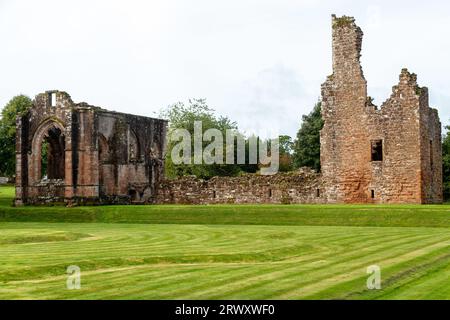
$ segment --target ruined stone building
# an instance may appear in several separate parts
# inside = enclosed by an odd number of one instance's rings
[[[417,75],[409,73],[406,69],[401,71],[399,84],[395,86],[389,99],[379,108],[372,104],[371,98],[367,94],[367,85],[360,63],[360,56],[363,34],[353,18],[332,16],[333,50],[333,73],[322,86],[322,116],[325,123],[321,135],[321,154],[322,178],[326,186],[327,202],[352,203],[442,203],[442,160],[441,127],[437,110],[429,107],[427,88],[417,86]]]
[[[392,94],[379,109],[367,94],[367,85],[360,62],[363,34],[353,18],[332,16],[333,73],[322,86],[322,114],[324,126],[321,132],[321,174],[304,169],[297,172],[267,176],[247,175],[239,177],[217,177],[205,182],[192,176],[174,180],[163,179],[164,148],[167,122],[161,120],[111,112],[82,103],[76,105],[65,92],[48,92],[38,95],[30,112],[17,120],[17,151],[16,204],[52,202],[79,203],[178,203],[182,204],[235,203],[442,203],[442,168],[441,127],[437,111],[429,107],[427,88],[418,86],[416,75],[402,69],[398,85],[394,86]]]
[[[16,154],[16,204],[35,204],[52,202],[100,204],[121,203],[151,203],[156,194],[156,185],[163,176],[163,159],[167,121],[108,111],[85,103],[75,104],[66,92],[51,91],[37,95],[31,109],[26,115],[17,119]]]
[[[380,108],[376,107],[367,93],[367,85],[360,62],[363,34],[353,18],[332,16],[333,73],[322,86],[322,114],[324,126],[321,132],[321,159],[322,173],[318,174],[303,170],[290,174],[279,174],[275,177],[268,176],[228,178],[217,178],[207,181],[191,178],[184,178],[179,181],[165,181],[158,195],[158,202],[163,203],[365,203],[410,203],[421,204],[442,202],[442,168],[441,127],[437,111],[429,107],[427,88],[418,86],[416,76],[405,69],[401,71],[399,84],[393,87],[392,95]]]

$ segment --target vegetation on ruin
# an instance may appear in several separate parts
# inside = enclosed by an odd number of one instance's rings
[[[351,17],[345,16],[341,16],[343,17],[338,17],[333,20],[333,28],[345,27],[351,25],[354,21],[355,20]]]
[[[448,280],[450,273],[450,206],[207,206],[143,206],[12,208],[13,188],[0,187],[0,253],[2,260],[0,267],[0,299],[450,299],[450,287]],[[367,266],[380,265],[382,272],[382,290],[367,291]],[[67,268],[70,264],[81,267],[81,290],[66,290]]]
[[[423,92],[423,88],[419,86],[416,86],[415,89],[416,95],[421,96],[422,96]]]
[[[279,171],[282,172],[291,172],[295,169],[293,161],[294,143],[291,137],[287,135],[283,135],[279,136]]]

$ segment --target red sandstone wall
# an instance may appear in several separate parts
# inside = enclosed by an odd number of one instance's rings
[[[363,33],[354,23],[353,19],[342,18],[333,20],[333,73],[322,86],[322,114],[324,121],[324,127],[321,133],[321,161],[323,177],[326,182],[328,196],[335,202],[346,202],[351,203],[368,201],[369,169],[369,156],[367,144],[369,134],[365,125],[366,115],[364,111],[366,105],[367,95],[366,82],[363,75],[360,63],[360,53]]]
[[[427,88],[420,88],[417,84],[417,77],[404,69],[401,74],[399,84],[393,88],[393,93],[380,109],[373,105],[367,95],[367,85],[362,72],[360,62],[360,53],[362,45],[362,31],[356,25],[353,18],[344,17],[340,18],[333,17],[333,73],[322,86],[322,113],[325,123],[321,135],[321,158],[323,178],[326,183],[328,196],[333,202],[356,203],[442,203],[442,179],[440,133],[440,125],[436,110],[429,109]],[[371,154],[371,140],[383,140],[383,161],[372,161]],[[433,170],[430,169],[430,153],[432,153]],[[434,147],[430,148],[430,140]]]
[[[320,175],[309,169],[305,168],[296,172],[288,173],[280,173],[276,175],[268,176],[250,174],[238,177],[218,177],[208,180],[203,180],[192,177],[185,177],[174,180],[165,180],[160,183],[158,189],[158,194],[154,202],[161,204],[283,204],[326,203],[327,199],[323,187],[321,180]]]
[[[112,112],[84,104],[74,104],[67,93],[57,91],[44,93],[37,96],[29,113],[17,120],[17,155],[16,204],[58,202],[65,202],[70,204],[75,202],[104,203],[152,202],[156,192],[155,185],[163,176],[163,154],[166,131],[166,121]],[[48,140],[50,136],[55,136],[59,139],[52,145],[63,151],[54,154],[50,152],[50,158],[54,160],[51,167],[54,177],[45,178],[42,173],[41,161],[42,163],[41,146],[44,140]],[[51,94],[57,94],[54,99]],[[56,101],[56,105],[50,101]]]
[[[160,120],[140,117],[111,112],[99,112],[98,117],[98,130],[99,142],[103,141],[103,149],[99,155],[101,160],[99,165],[100,197],[109,198],[117,197],[121,198],[130,197],[133,203],[148,203],[153,202],[156,195],[156,184],[163,176],[163,157],[166,129],[166,123]]]

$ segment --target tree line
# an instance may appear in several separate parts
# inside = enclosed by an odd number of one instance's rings
[[[238,164],[236,160],[234,164],[215,164],[211,165],[201,164],[175,164],[170,160],[171,151],[178,142],[169,140],[166,155],[166,175],[171,178],[190,175],[194,175],[201,178],[208,179],[215,176],[234,176],[245,173],[257,173],[263,165],[257,161],[257,165],[249,162],[249,139],[257,139],[258,143],[268,143],[270,153],[270,142],[253,136],[247,137],[238,129],[237,123],[226,117],[217,115],[214,109],[208,106],[205,99],[192,99],[185,103],[179,102],[169,106],[160,113],[160,117],[169,120],[169,137],[172,131],[182,128],[187,130],[193,137],[194,133],[194,121],[201,121],[203,133],[212,128],[217,129],[225,136],[228,129],[234,131],[236,136],[244,137],[246,155],[245,164]],[[279,144],[279,171],[284,172],[292,171],[302,167],[310,167],[318,171],[320,170],[320,133],[323,123],[320,112],[320,103],[318,103],[310,114],[303,116],[303,123],[295,139],[287,135],[278,136]],[[203,147],[207,146],[210,142],[203,142]],[[226,155],[226,149],[222,153]],[[195,143],[192,138],[191,144]]]

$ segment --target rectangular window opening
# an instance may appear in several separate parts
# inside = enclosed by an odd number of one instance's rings
[[[371,190],[371,198],[374,199],[375,197],[375,191],[373,190]]]
[[[56,93],[51,93],[50,98],[50,104],[52,107],[56,107]]]
[[[316,192],[316,197],[319,198],[320,196],[320,189],[317,189]]]
[[[371,143],[371,160],[374,161],[383,161],[383,140],[373,140]]]
[[[269,196],[271,199],[272,195],[272,189],[269,189]]]

